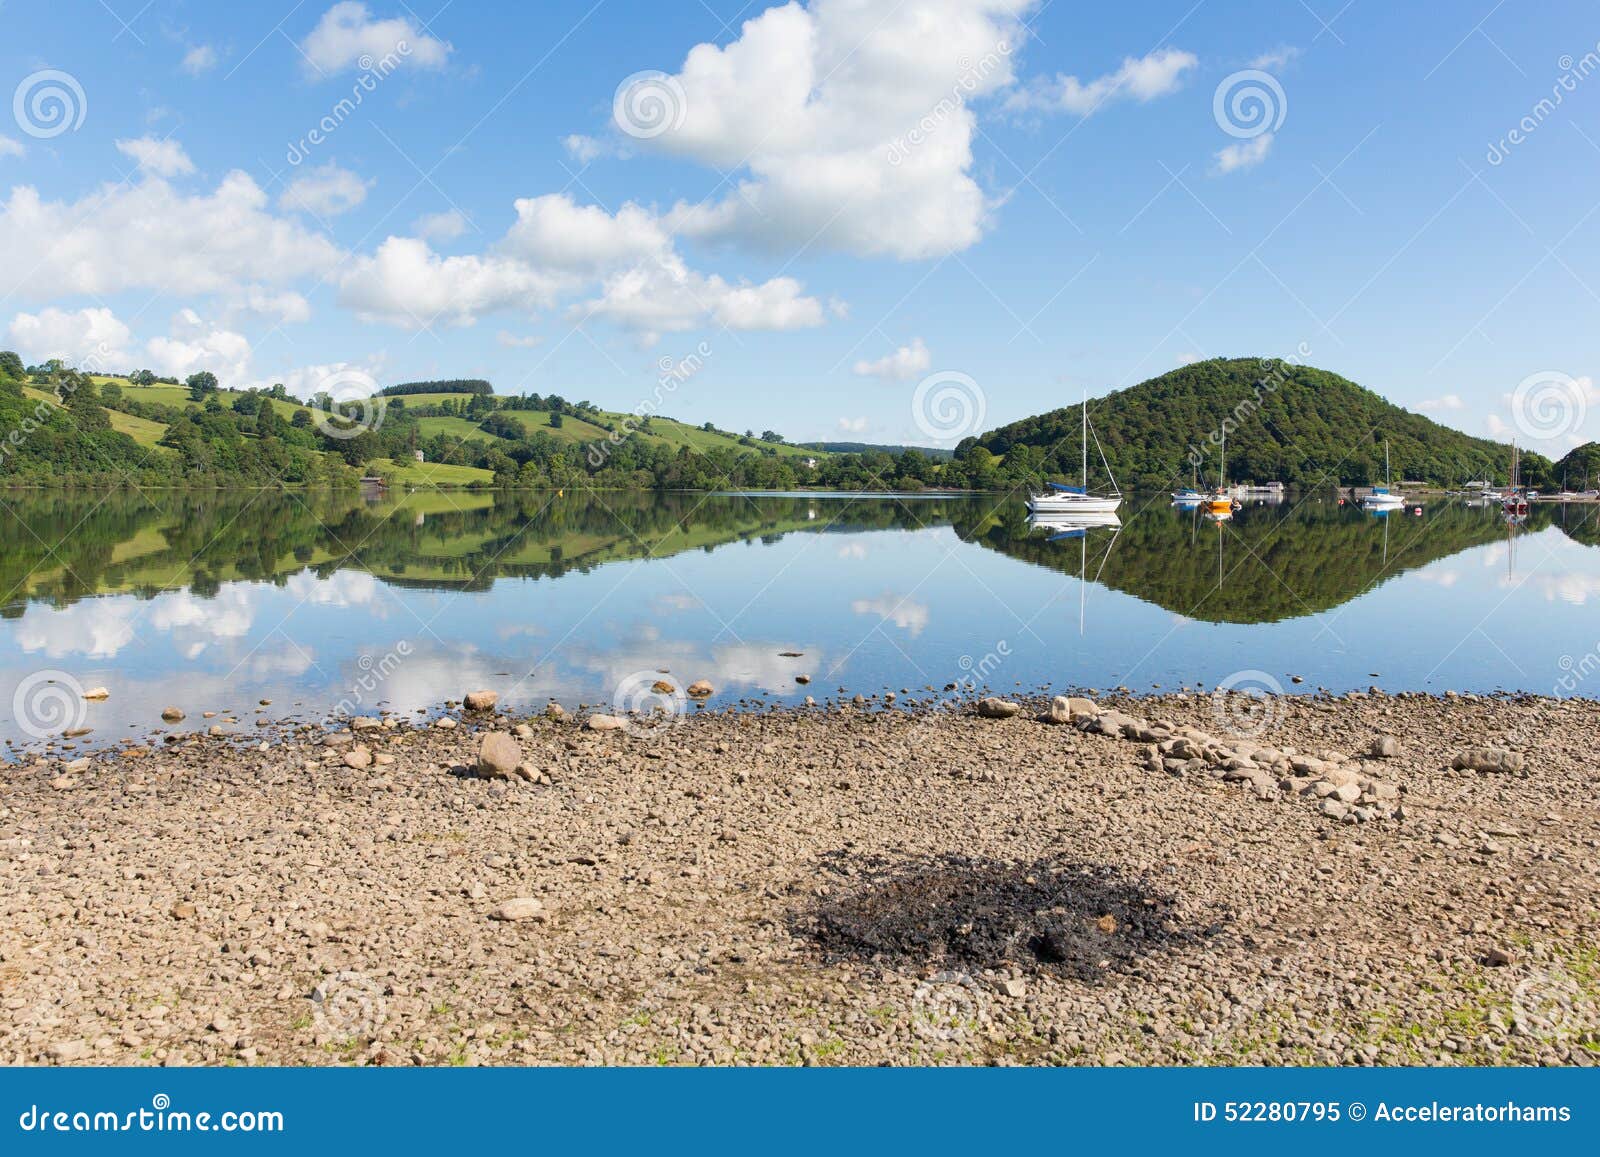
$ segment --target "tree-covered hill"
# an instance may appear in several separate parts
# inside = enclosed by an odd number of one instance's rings
[[[1215,482],[1221,459],[1221,433],[1226,425],[1226,469],[1230,481],[1278,481],[1305,486],[1361,485],[1384,481],[1384,440],[1389,442],[1394,478],[1448,485],[1482,477],[1506,481],[1511,462],[1508,446],[1457,431],[1402,408],[1335,373],[1279,360],[1218,358],[1190,365],[1090,402],[1090,416],[1111,467],[1123,487],[1163,488],[1189,482],[1193,458],[1203,479]],[[1023,465],[1051,477],[1077,477],[1081,468],[1080,409],[1071,406],[998,428],[964,444],[958,457],[973,444],[1005,458],[1008,474]],[[1523,454],[1522,477],[1531,486],[1549,486],[1552,464],[1539,454]]]

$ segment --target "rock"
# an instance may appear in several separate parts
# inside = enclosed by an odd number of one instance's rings
[[[690,684],[686,693],[693,698],[703,698],[711,696],[714,692],[713,685],[708,681],[702,679]]]
[[[664,680],[656,680],[652,685],[652,692],[659,695],[671,695],[676,693],[676,686],[671,682]]]
[[[89,1052],[89,1044],[82,1040],[64,1040],[51,1043],[46,1050],[49,1056],[55,1061],[70,1064],[83,1059]]]
[[[162,710],[161,715],[162,720],[170,723],[183,721],[186,717],[185,712],[176,706],[168,706]]]
[[[321,741],[322,746],[331,748],[351,745],[354,741],[353,733],[347,730],[329,733]],[[219,729],[213,728],[212,733],[220,733]]]
[[[356,716],[350,719],[350,727],[353,732],[381,729],[383,725],[381,720],[372,716]]]
[[[359,745],[344,754],[342,761],[344,765],[353,769],[364,769],[372,765],[373,759],[372,754],[366,746]]]
[[[513,730],[514,735],[520,739],[528,739],[533,737],[534,733],[533,729],[528,723],[518,723]]]
[[[433,725],[436,729],[447,730],[453,730],[458,726],[457,722],[453,717],[445,716],[434,721]]]
[[[977,712],[981,717],[995,719],[1007,719],[1012,718],[1020,714],[1022,710],[1022,705],[993,696],[981,699],[977,706]]]
[[[1094,701],[1081,697],[1057,696],[1052,701],[1046,718],[1049,722],[1061,724],[1074,722],[1080,719],[1092,718],[1100,712]]]
[[[499,697],[497,692],[490,690],[474,690],[465,694],[463,702],[466,709],[470,711],[483,712],[492,711],[497,706]]]
[[[1369,749],[1370,755],[1375,758],[1388,759],[1396,757],[1399,753],[1399,741],[1392,736],[1385,735],[1374,739]]]
[[[807,685],[812,681],[811,676],[803,674],[795,675],[795,683],[802,685]]]
[[[1476,747],[1457,753],[1451,765],[1457,770],[1468,769],[1484,773],[1519,773],[1525,768],[1525,756],[1521,753],[1498,747]]]
[[[1322,800],[1319,809],[1323,815],[1336,819],[1343,819],[1348,812],[1348,806],[1331,796]]]
[[[509,733],[496,731],[485,734],[481,742],[476,768],[477,773],[481,778],[508,779],[513,777],[516,767],[522,760],[521,750],[515,739]]]
[[[1358,801],[1362,794],[1361,788],[1356,783],[1346,783],[1336,787],[1331,797],[1347,804],[1352,804]]]
[[[1025,980],[1018,978],[1011,978],[1002,982],[1001,989],[1006,996],[1012,999],[1023,999],[1027,993],[1027,986]]]
[[[171,906],[169,913],[173,919],[181,920],[192,919],[196,914],[196,908],[194,904],[184,901],[180,901]]]
[[[521,922],[544,919],[544,905],[539,899],[531,897],[519,897],[502,901],[490,914],[490,918],[497,921],[512,922]]]
[[[620,717],[607,714],[595,714],[588,717],[586,725],[589,730],[596,731],[607,731],[620,730],[626,726],[626,721]]]
[[[565,708],[561,704],[553,702],[547,705],[545,712],[546,717],[552,720],[560,721],[565,719],[567,715]]]
[[[104,687],[95,687],[82,692],[82,698],[86,700],[104,700],[109,698],[109,690]]]
[[[1484,960],[1489,967],[1502,967],[1510,965],[1514,959],[1510,952],[1497,946],[1491,948],[1485,953]]]

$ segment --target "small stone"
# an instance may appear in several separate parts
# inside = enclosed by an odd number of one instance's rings
[[[795,676],[795,683],[802,685],[808,685],[811,681],[811,676],[803,674]]]
[[[163,709],[161,713],[162,720],[170,723],[183,721],[186,717],[186,712],[175,706],[168,706]]]
[[[521,922],[544,919],[544,905],[539,899],[531,897],[519,897],[503,901],[490,914],[490,918],[497,921],[512,922]]]
[[[364,769],[371,766],[373,759],[370,749],[363,745],[359,745],[344,754],[342,761],[345,766],[354,769]]]
[[[695,698],[703,698],[711,696],[714,692],[714,686],[708,681],[702,679],[690,684],[686,691],[689,696]]]
[[[1396,757],[1399,753],[1399,742],[1395,737],[1386,735],[1374,739],[1369,749],[1370,755],[1375,758],[1389,759]]]
[[[1489,949],[1485,954],[1484,961],[1489,967],[1502,967],[1510,965],[1515,958],[1506,950],[1497,946]]]
[[[108,698],[110,693],[108,689],[104,687],[95,687],[82,692],[82,698],[86,700],[104,700]]]
[[[88,1043],[82,1040],[66,1040],[51,1043],[46,1050],[49,1056],[56,1061],[70,1064],[83,1058],[89,1051]]]
[[[1468,769],[1484,773],[1516,773],[1524,770],[1525,758],[1522,753],[1499,747],[1476,747],[1457,753],[1451,765],[1457,770]]]
[[[510,734],[496,731],[485,734],[481,742],[476,768],[478,777],[496,779],[510,779],[514,775],[516,767],[522,760],[520,747]]]
[[[533,729],[528,723],[518,723],[513,730],[514,735],[520,739],[528,739],[533,737],[534,733]]]
[[[327,735],[321,740],[321,745],[327,747],[333,747],[348,746],[354,742],[353,732],[347,731],[338,731]],[[212,729],[215,734],[216,729]]]
[[[1113,934],[1117,931],[1119,926],[1115,917],[1108,913],[1099,917],[1096,922],[1096,927],[1103,933],[1108,934]]]
[[[1006,996],[1012,999],[1023,999],[1027,993],[1027,986],[1025,980],[1018,978],[1011,978],[1002,982],[1001,989]]]
[[[611,731],[623,729],[626,725],[626,721],[620,717],[608,714],[595,714],[588,717],[586,725],[589,730],[596,731]]]
[[[445,716],[434,721],[433,726],[438,729],[445,730],[453,730],[458,726],[457,722],[453,717]]]
[[[185,901],[181,901],[173,904],[169,911],[172,918],[179,920],[193,919],[196,914],[196,908],[194,904]]]
[[[499,697],[497,692],[490,690],[474,690],[465,694],[463,702],[466,710],[481,712],[491,711],[497,706]]]
[[[652,692],[659,695],[672,695],[676,693],[676,686],[671,682],[664,680],[656,680],[652,685]]]

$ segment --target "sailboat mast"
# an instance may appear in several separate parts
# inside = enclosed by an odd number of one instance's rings
[[[1086,495],[1088,490],[1087,469],[1087,446],[1088,438],[1087,415],[1087,395],[1085,390],[1082,405],[1082,484]]]

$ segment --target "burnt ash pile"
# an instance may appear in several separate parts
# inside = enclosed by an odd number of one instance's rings
[[[1018,863],[954,856],[926,860],[848,865],[835,857],[833,870],[867,879],[840,896],[827,898],[791,919],[791,931],[815,945],[829,961],[852,959],[885,967],[986,969],[1014,967],[1095,982],[1112,973],[1135,972],[1144,956],[1196,940],[1205,933],[1182,928],[1174,921],[1173,898],[1156,893],[1112,867],[1051,860]]]

